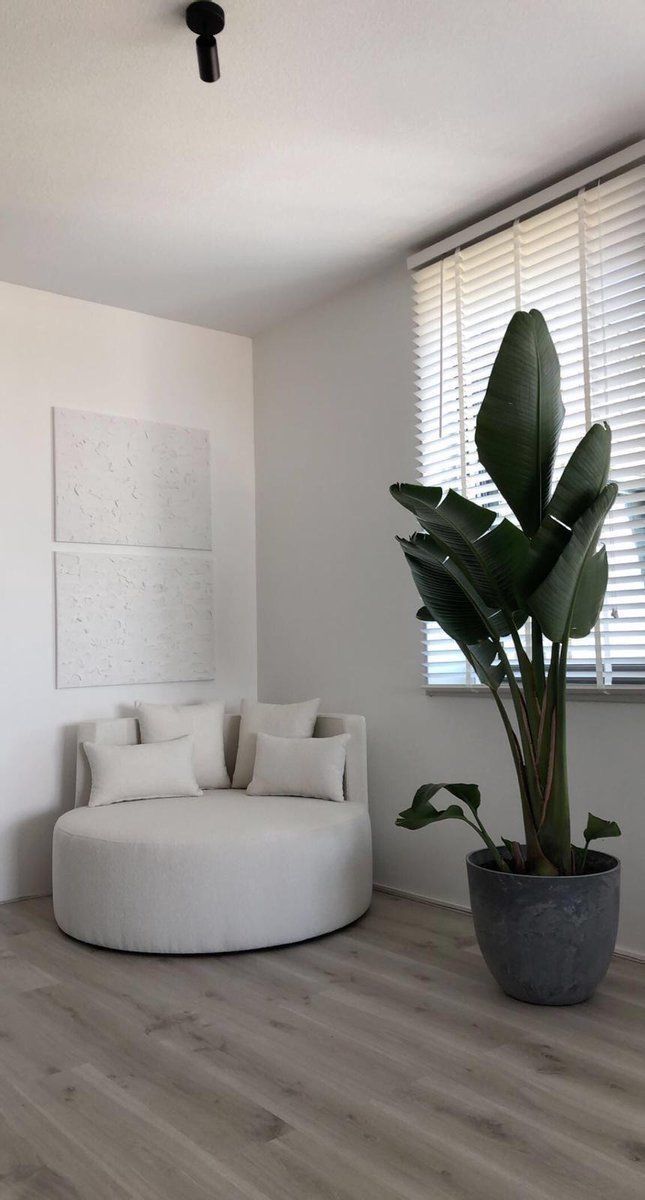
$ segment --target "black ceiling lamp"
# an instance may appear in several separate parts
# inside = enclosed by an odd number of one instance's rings
[[[193,33],[197,34],[196,45],[200,79],[206,82],[213,82],[219,79],[220,73],[216,38],[223,30],[225,23],[224,9],[212,0],[194,0],[186,10],[186,24]]]

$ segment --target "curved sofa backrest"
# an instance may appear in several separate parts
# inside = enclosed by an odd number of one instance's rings
[[[365,718],[359,715],[325,714],[318,716],[314,731],[315,737],[329,737],[348,732],[350,736],[347,751],[345,777],[345,790],[346,800],[368,806]],[[85,741],[116,745],[130,745],[139,743],[139,727],[137,717],[127,717],[83,722],[78,726],[77,741],[75,807],[87,805],[89,797],[91,782],[89,765],[81,743]],[[232,778],[236,758],[240,723],[240,714],[224,714],[224,744],[227,769]]]

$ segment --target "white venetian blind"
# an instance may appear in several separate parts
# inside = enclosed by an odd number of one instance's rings
[[[565,418],[556,466],[556,479],[579,439],[594,420],[609,420],[613,435],[611,475],[621,490],[603,531],[610,567],[606,601],[594,634],[570,644],[571,682],[598,686],[645,685],[645,165],[638,165],[613,177],[582,187],[569,197],[414,271],[419,476],[422,483],[456,488],[468,497],[511,515],[478,461],[474,439],[476,418],[494,359],[511,314],[517,309],[538,308],[545,317],[560,357]],[[478,683],[453,642],[434,623],[424,627],[424,655],[427,683],[434,685],[473,685]]]

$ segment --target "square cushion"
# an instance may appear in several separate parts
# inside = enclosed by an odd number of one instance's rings
[[[230,781],[225,763],[224,748],[224,703],[217,701],[210,701],[205,703],[188,705],[154,704],[138,702],[136,708],[142,743],[151,743],[171,740],[187,735],[192,735],[195,774],[199,787],[203,789],[221,789],[230,787]]]
[[[345,799],[343,785],[347,745],[349,741],[349,734],[320,738],[282,738],[258,732],[257,736],[254,774],[247,790],[249,795],[296,796],[341,802]]]
[[[279,705],[243,700],[241,706],[241,717],[237,756],[233,779],[233,788],[246,789],[251,781],[254,768],[257,734],[261,732],[276,736],[292,738],[312,738],[320,703],[319,698],[307,702]]]

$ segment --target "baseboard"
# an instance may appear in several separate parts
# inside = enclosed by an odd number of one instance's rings
[[[382,884],[374,883],[374,890],[405,899],[463,913],[470,914],[469,906],[443,900]],[[615,947],[614,956],[620,958],[645,964],[645,953],[626,949],[621,947]]]
[[[49,891],[44,893],[41,892],[24,894],[9,898],[0,902],[0,906],[11,904],[21,901],[47,898],[51,896],[51,892]]]
[[[447,901],[410,891],[393,887],[378,883],[374,883],[374,890],[382,892],[405,899],[415,901],[433,906],[447,909],[464,913],[470,913],[470,909],[467,905],[463,905]]]

